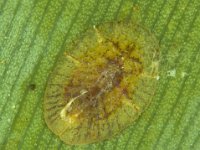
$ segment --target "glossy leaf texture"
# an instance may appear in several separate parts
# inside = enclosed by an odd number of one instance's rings
[[[87,150],[98,149],[114,150],[151,149],[200,149],[200,64],[200,0],[194,0],[102,0],[1,0],[0,3],[0,132],[0,149],[57,149],[78,150],[83,149]],[[133,16],[143,26],[153,32],[159,41],[161,56],[159,64],[160,69],[159,84],[154,97],[150,106],[141,116],[137,121],[120,135],[110,140],[93,144],[78,146],[70,146],[65,144],[49,130],[44,121],[43,112],[43,105],[44,93],[48,77],[59,55],[64,51],[67,44],[77,37],[89,27],[105,22],[119,20],[122,18],[127,18]]]

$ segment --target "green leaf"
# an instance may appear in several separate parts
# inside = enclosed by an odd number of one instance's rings
[[[129,149],[200,149],[200,41],[200,0],[131,0],[28,0],[1,0],[0,3],[0,149],[92,149]],[[156,94],[150,106],[132,126],[126,130],[120,135],[110,140],[94,144],[78,146],[72,146],[66,145],[48,129],[44,121],[43,114],[43,98],[48,76],[60,54],[64,52],[65,48],[70,41],[74,39],[87,28],[100,23],[126,18],[132,16],[136,17],[139,23],[154,33],[160,42],[161,59],[160,64],[160,74],[159,83]]]

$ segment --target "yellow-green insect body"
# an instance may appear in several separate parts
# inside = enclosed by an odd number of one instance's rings
[[[157,80],[158,70],[153,64],[159,60],[158,45],[154,36],[138,25],[131,22],[119,22],[115,23],[108,23],[97,26],[87,31],[84,36],[68,46],[65,54],[61,56],[49,79],[45,95],[44,106],[44,113],[46,122],[49,128],[66,143],[72,145],[92,143],[113,137],[132,123],[144,110],[151,100],[154,93]]]

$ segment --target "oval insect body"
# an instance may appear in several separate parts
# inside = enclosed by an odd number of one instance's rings
[[[148,31],[134,23],[129,22],[118,22],[116,23],[107,23],[89,30],[85,33],[84,37],[79,39],[74,43],[68,46],[68,52],[62,55],[50,76],[47,86],[44,101],[44,112],[45,120],[49,128],[65,142],[65,143],[73,145],[91,143],[107,139],[117,134],[131,124],[143,112],[150,102],[154,94],[156,82],[156,77],[158,73],[158,69],[154,68],[152,64],[159,60],[158,45],[155,38]]]

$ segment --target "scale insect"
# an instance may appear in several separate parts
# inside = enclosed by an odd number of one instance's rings
[[[159,52],[158,43],[154,36],[144,28],[133,22],[120,21],[120,22],[107,23],[100,25],[94,27],[85,32],[84,36],[79,38],[74,42],[68,45],[66,51],[59,59],[54,69],[50,75],[47,85],[44,100],[44,114],[45,120],[49,128],[67,144],[73,145],[88,144],[108,139],[116,135],[133,123],[148,106],[155,92],[158,73],[158,65],[154,65],[159,61]]]

